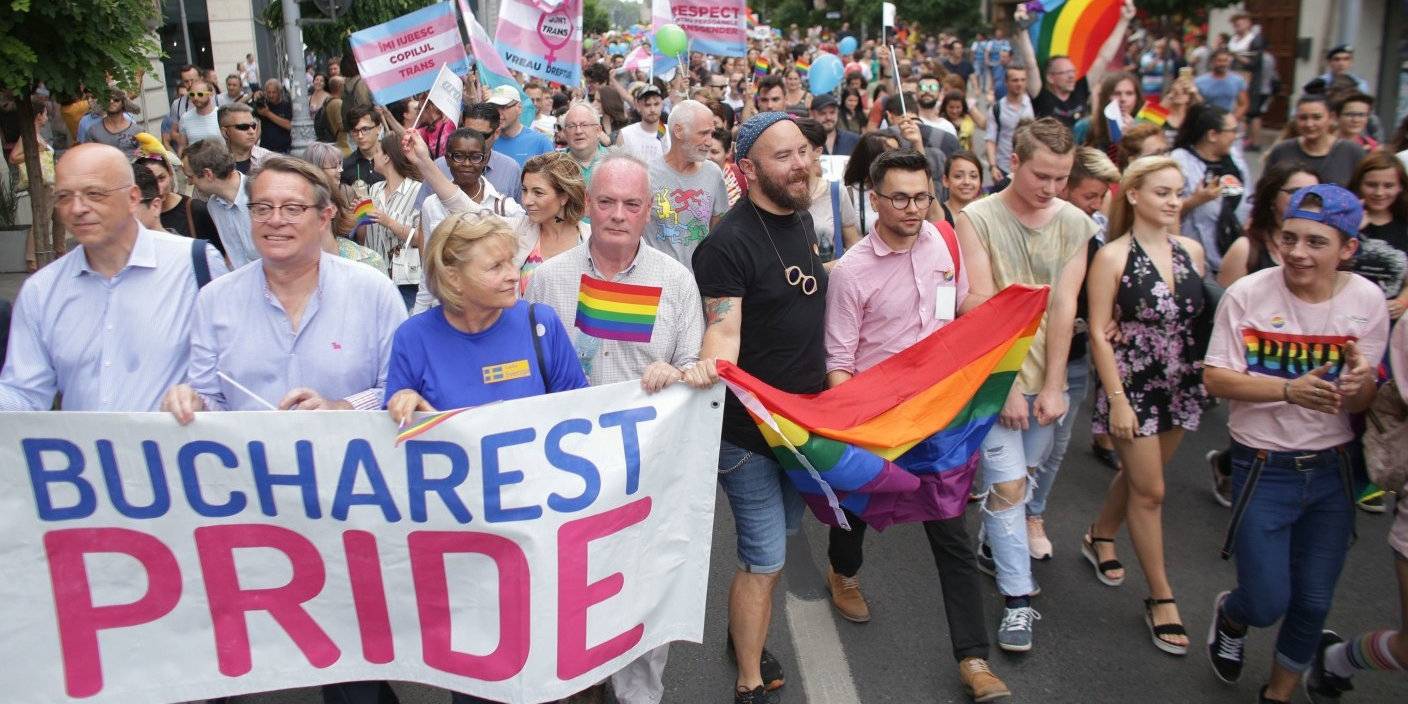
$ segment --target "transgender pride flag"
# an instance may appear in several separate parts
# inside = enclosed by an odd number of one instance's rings
[[[486,31],[477,19],[465,0],[457,0],[470,41],[470,47],[478,68],[480,80],[490,89],[503,85],[513,86],[518,92],[521,108],[520,123],[529,128],[536,117],[536,109],[524,90],[522,85],[517,81],[490,39]],[[481,96],[474,96],[475,101],[482,99]]]
[[[356,32],[349,39],[360,74],[379,104],[386,105],[401,99],[431,90],[441,65],[447,65],[457,76],[468,73],[469,65],[459,32],[452,3],[438,3],[382,24]]]

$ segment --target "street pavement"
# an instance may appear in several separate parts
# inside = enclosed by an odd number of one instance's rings
[[[1243,682],[1231,688],[1214,679],[1202,646],[1215,594],[1234,585],[1234,567],[1217,556],[1229,512],[1211,499],[1204,453],[1225,443],[1225,405],[1206,414],[1202,430],[1186,439],[1167,472],[1164,520],[1167,566],[1192,643],[1188,657],[1174,658],[1155,649],[1142,619],[1142,599],[1148,595],[1126,531],[1118,536],[1119,557],[1126,563],[1128,578],[1120,588],[1103,587],[1079,552],[1080,537],[1099,509],[1111,472],[1090,454],[1088,409],[1084,411],[1049,503],[1046,525],[1055,546],[1055,557],[1034,567],[1043,592],[1033,603],[1040,614],[1034,651],[1017,656],[993,650],[991,664],[1014,692],[1011,702],[1157,704],[1254,702],[1269,670],[1275,630],[1254,631],[1249,640]],[[870,531],[861,582],[872,607],[873,622],[860,626],[841,619],[831,608],[825,585],[827,528],[809,516],[791,543],[768,644],[787,670],[787,685],[779,692],[785,704],[965,703],[949,644],[936,571],[920,526],[903,524],[881,533]],[[720,496],[716,511],[704,644],[675,643],[666,673],[666,703],[723,704],[730,702],[734,670],[726,652],[727,588],[735,565],[735,539],[726,501]],[[1401,624],[1391,554],[1385,540],[1392,516],[1358,513],[1359,539],[1350,552],[1327,626],[1346,636],[1370,629],[1393,628]],[[1408,702],[1408,677],[1372,673],[1360,675],[1345,703]],[[242,697],[238,704],[314,704],[320,701],[314,690]],[[398,683],[397,688],[406,704],[443,704],[449,697],[442,691]],[[989,579],[983,578],[990,637],[994,635],[1002,604]],[[976,511],[969,507],[970,530],[976,535]]]

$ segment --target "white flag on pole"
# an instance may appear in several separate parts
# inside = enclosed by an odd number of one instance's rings
[[[895,27],[896,7],[893,3],[885,2],[882,5],[882,25],[885,29]]]
[[[448,64],[442,64],[427,98],[430,102],[434,103],[451,123],[455,125],[459,124],[462,111],[463,99],[463,80],[451,70]]]

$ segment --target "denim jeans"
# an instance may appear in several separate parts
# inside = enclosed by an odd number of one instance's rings
[[[1233,442],[1232,452],[1234,504],[1231,533],[1237,572],[1237,586],[1223,605],[1223,614],[1235,623],[1263,629],[1281,620],[1275,655],[1278,664],[1293,672],[1303,672],[1311,666],[1353,534],[1354,516],[1353,498],[1348,494],[1344,464],[1356,450],[1352,445],[1319,452],[1270,452],[1262,460],[1261,451]],[[1260,475],[1252,485],[1248,482],[1260,464]]]
[[[1079,408],[1083,403],[1088,393],[1092,371],[1088,356],[1068,362],[1067,373],[1069,408],[1065,416],[1056,424],[1050,452],[1046,460],[1037,467],[1034,477],[1034,484],[1031,501],[1027,504],[1026,513],[1030,516],[1042,516],[1056,477],[1068,448],[1074,425],[1079,414]]]
[[[780,572],[785,562],[787,536],[799,528],[804,506],[802,498],[772,454],[758,454],[722,439],[719,452],[718,481],[728,498],[735,522],[739,568],[745,571],[762,574]]]
[[[971,657],[988,658],[989,644],[985,622],[984,608],[973,546],[965,525],[965,517],[961,515],[951,519],[923,521],[923,526],[938,570],[944,608],[954,657],[959,661]],[[828,555],[832,568],[843,576],[856,576],[863,562],[863,543],[867,524],[857,516],[846,510],[852,530],[848,531],[835,527],[830,528]]]
[[[1032,410],[1036,395],[1027,395],[1029,428],[1025,431],[1008,429],[999,423],[994,425],[981,444],[981,476],[988,495],[982,504],[982,520],[979,542],[985,542],[990,548],[995,562],[998,591],[1005,596],[1016,597],[1028,595],[1036,589],[1031,574],[1031,564],[1025,520],[1025,506],[1031,497],[1032,482],[1028,479],[1030,472],[1043,463],[1050,454],[1056,423],[1043,426],[1038,423]],[[1008,506],[992,489],[994,485],[1027,478],[1027,491],[1020,502]]]

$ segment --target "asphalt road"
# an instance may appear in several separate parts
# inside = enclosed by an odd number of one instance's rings
[[[1080,422],[1048,508],[1047,527],[1055,546],[1055,557],[1034,567],[1043,592],[1033,603],[1040,614],[1034,651],[1018,656],[993,650],[992,666],[1014,692],[1013,702],[1076,703],[1253,702],[1269,668],[1274,631],[1255,631],[1248,642],[1248,664],[1241,683],[1231,688],[1214,679],[1201,647],[1214,595],[1234,584],[1233,565],[1217,557],[1228,512],[1211,500],[1203,454],[1224,442],[1225,410],[1221,406],[1204,417],[1204,429],[1184,442],[1167,474],[1165,524],[1168,567],[1194,647],[1185,659],[1162,654],[1152,645],[1142,619],[1143,578],[1125,532],[1117,545],[1129,576],[1119,589],[1102,586],[1079,554],[1079,538],[1099,507],[1111,472],[1089,454],[1088,422]],[[908,525],[869,535],[862,585],[873,609],[872,623],[853,625],[833,613],[824,585],[826,528],[810,517],[789,545],[789,559],[776,602],[769,646],[784,664],[788,679],[781,698],[786,704],[929,703],[966,702],[951,655],[935,569],[920,527]],[[674,644],[666,674],[666,702],[687,704],[730,703],[734,671],[725,652],[727,587],[734,565],[734,533],[726,501],[720,498],[716,517],[704,644]],[[1400,624],[1391,555],[1384,540],[1392,517],[1358,513],[1359,541],[1351,550],[1328,625],[1345,635]],[[1346,702],[1408,702],[1408,676],[1361,675]],[[239,704],[313,704],[321,701],[313,690],[241,697]],[[446,693],[417,685],[396,685],[406,704],[447,703]],[[990,634],[994,633],[1002,602],[985,578]],[[968,517],[976,535],[974,510]]]

